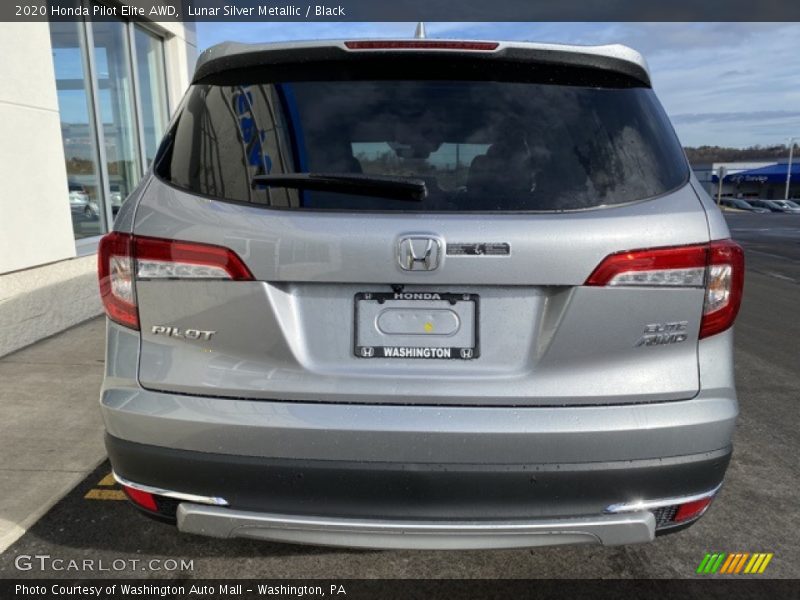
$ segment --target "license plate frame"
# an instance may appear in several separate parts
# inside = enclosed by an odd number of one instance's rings
[[[480,357],[480,340],[479,335],[480,313],[480,299],[478,294],[470,293],[436,292],[426,290],[421,292],[359,292],[354,295],[353,352],[355,357],[363,359],[374,359],[443,360],[469,361]],[[375,302],[390,309],[394,305],[410,305],[419,304],[420,309],[440,310],[449,306],[456,307],[461,303],[472,303],[472,310],[465,311],[472,313],[472,336],[473,345],[415,345],[411,344],[393,345],[364,345],[359,334],[360,313],[359,309],[363,302]],[[437,303],[435,308],[431,303]],[[456,311],[459,316],[462,311]],[[402,294],[401,299],[396,296]]]

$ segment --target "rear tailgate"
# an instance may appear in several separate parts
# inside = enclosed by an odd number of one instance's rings
[[[135,235],[220,245],[239,254],[255,281],[143,279],[136,284],[142,335],[140,383],[150,389],[214,396],[305,401],[471,405],[573,405],[649,402],[692,398],[698,390],[697,344],[704,294],[701,286],[588,287],[586,280],[607,255],[636,249],[708,243],[706,213],[688,182],[687,162],[641,67],[628,61],[558,51],[558,66],[539,48],[530,60],[504,45],[501,60],[397,52],[389,73],[382,55],[358,62],[339,45],[319,60],[287,65],[286,53],[235,52],[238,58],[203,61],[182,114],[163,147],[157,174],[136,210]],[[418,178],[426,183],[429,195],[420,202],[251,185],[253,176],[298,172],[346,173]]]
[[[137,287],[142,334],[140,381],[147,388],[188,393],[240,397],[359,402],[546,405],[638,402],[690,398],[698,391],[697,338],[703,300],[703,289],[604,288],[581,285],[605,256],[618,250],[706,241],[708,236],[701,206],[689,185],[659,200],[594,212],[553,215],[496,215],[477,221],[465,215],[438,216],[435,222],[408,215],[371,215],[367,228],[362,215],[295,213],[203,200],[155,181],[137,212],[137,234],[218,244],[236,250],[254,274],[256,282],[196,281],[139,281]],[[476,294],[480,297],[479,322],[480,357],[474,360],[362,359],[354,354],[355,295],[364,292],[393,292],[392,284],[405,286],[405,291]],[[510,244],[509,256],[445,256],[441,268],[431,272],[402,271],[397,264],[396,245],[402,234],[428,232],[446,240]],[[686,322],[686,342],[652,346],[637,346],[648,324]],[[154,325],[216,331],[209,341],[193,341],[152,333]]]

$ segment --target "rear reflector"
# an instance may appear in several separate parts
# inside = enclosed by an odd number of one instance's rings
[[[720,488],[721,484],[712,490],[703,493],[690,496],[678,497],[650,500],[641,500],[607,506],[604,512],[614,514],[647,510],[653,513],[656,523],[656,530],[666,529],[695,520],[702,516],[709,507]]]
[[[677,511],[672,520],[676,524],[700,517],[710,505],[713,499],[713,496],[705,498],[679,505]]]
[[[379,50],[402,49],[422,49],[445,50],[482,51],[491,51],[496,50],[499,44],[494,42],[441,41],[427,40],[377,40],[375,41],[346,41],[345,46],[351,50]]]
[[[130,328],[139,329],[139,321],[135,284],[137,280],[154,280],[161,279],[184,280],[195,279],[253,280],[252,274],[237,254],[230,249],[218,246],[157,238],[137,236],[125,233],[113,232],[101,238],[98,254],[98,273],[100,292],[107,316],[114,321]]]
[[[721,332],[729,328],[734,322],[740,306],[744,280],[744,256],[742,248],[731,240],[721,240],[707,244],[634,250],[610,255],[603,260],[584,283],[588,286],[632,287],[706,288],[699,338],[704,338]]]
[[[131,501],[137,505],[150,511],[158,512],[158,507],[156,503],[155,497],[153,494],[123,485],[123,489]]]

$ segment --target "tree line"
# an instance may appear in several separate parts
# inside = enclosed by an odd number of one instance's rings
[[[694,164],[720,162],[732,162],[764,159],[787,160],[789,150],[788,145],[779,145],[767,146],[755,145],[744,148],[738,148],[715,146],[685,147],[685,151],[690,163]]]

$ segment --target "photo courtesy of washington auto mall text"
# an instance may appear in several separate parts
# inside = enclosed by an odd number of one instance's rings
[[[702,0],[13,0],[0,3],[0,536],[0,600],[78,598],[444,600],[587,598],[796,598],[800,573],[799,497],[800,457],[800,1]]]
[[[272,584],[262,583],[256,585],[239,583],[156,584],[136,582],[137,583],[117,583],[86,585],[78,583],[40,584],[32,585],[18,583],[13,587],[16,597],[102,598],[125,597],[174,598],[188,597],[209,598],[224,597],[243,598],[245,593],[258,596],[306,598],[339,597],[347,597],[346,586],[340,583],[325,585],[290,585],[279,583]]]

